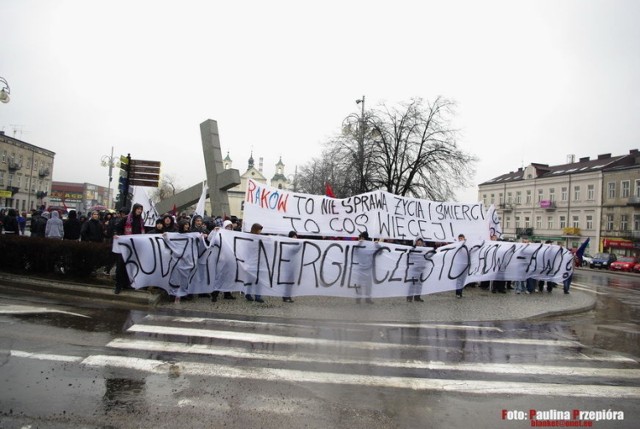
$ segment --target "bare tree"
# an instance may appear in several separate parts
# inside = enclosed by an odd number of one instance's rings
[[[171,175],[167,174],[163,174],[160,183],[159,187],[155,189],[150,193],[149,197],[156,203],[161,201],[169,197],[174,195],[182,190],[179,186],[177,186],[175,177]]]
[[[438,98],[432,103],[425,104],[422,99],[413,99],[396,107],[381,106],[358,115],[353,113],[343,120],[342,132],[327,144],[321,158],[313,161],[313,169],[308,165],[301,169],[300,179],[310,183],[305,189],[314,189],[315,193],[324,193],[323,183],[330,179],[337,196],[347,196],[380,189],[399,195],[443,201],[454,198],[456,188],[467,186],[474,174],[475,157],[460,150],[457,146],[458,131],[451,126],[455,104],[443,98]]]

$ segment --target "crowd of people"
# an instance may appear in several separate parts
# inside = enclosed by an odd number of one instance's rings
[[[69,211],[66,219],[62,219],[59,211],[33,210],[29,219],[25,212],[20,213],[14,208],[0,210],[0,233],[63,240],[72,240],[97,243],[110,242],[119,235],[140,234],[165,234],[171,232],[196,232],[208,235],[212,231],[219,229],[242,231],[242,220],[235,217],[224,219],[219,216],[214,218],[197,215],[190,216],[185,213],[177,214],[165,213],[156,220],[154,227],[146,227],[143,217],[143,206],[135,203],[130,211],[122,207],[116,214],[109,211],[91,211],[87,217],[73,210]],[[517,294],[526,294],[543,293],[545,289],[549,294],[558,286],[556,283],[540,281],[532,278],[515,281],[505,280],[484,281],[479,283],[467,283],[463,275],[458,280],[458,286],[455,292],[457,298],[462,298],[464,288],[476,287],[495,293],[505,294],[512,290]],[[115,262],[116,269],[114,294],[119,294],[124,288],[131,288],[124,262],[118,255]],[[421,297],[421,287],[417,283],[410,288],[406,298],[407,302],[425,302]],[[418,247],[436,247],[446,243],[433,243],[419,238],[412,242],[400,243]],[[261,295],[242,294],[247,301],[261,303],[265,302]],[[572,275],[563,282],[564,293],[568,295],[572,279]],[[256,222],[251,229],[251,233],[262,234],[262,226]],[[223,292],[223,299],[234,300],[237,298],[230,292]],[[209,295],[212,302],[217,302],[220,292],[214,292]],[[359,235],[358,240],[369,241],[369,235],[364,232]],[[283,302],[294,303],[291,295],[282,297]],[[417,270],[420,266],[420,261],[416,260],[411,265]],[[298,238],[296,231],[290,231],[289,238]],[[107,266],[104,273],[110,275],[112,266]],[[466,241],[465,235],[459,234],[458,241]],[[364,302],[374,303],[368,296]],[[180,302],[180,297],[176,297],[176,302]],[[368,283],[366,278],[363,283]]]

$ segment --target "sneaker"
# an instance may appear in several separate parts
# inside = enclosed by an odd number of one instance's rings
[[[230,293],[232,292],[224,292],[223,297],[223,299],[231,300],[235,300],[236,298]]]
[[[569,291],[565,290],[564,293],[565,294],[569,294]]]
[[[114,289],[114,294],[120,294],[121,290],[121,288],[117,287],[115,288]]]
[[[264,303],[265,301],[261,298],[257,298],[256,297],[255,302],[260,303]]]
[[[249,294],[245,294],[245,299],[248,301],[254,301],[254,300],[253,296]]]
[[[462,299],[462,295],[456,295],[456,298],[460,299],[461,297]]]

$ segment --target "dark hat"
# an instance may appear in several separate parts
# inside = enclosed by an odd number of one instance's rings
[[[127,213],[129,213],[129,209],[128,211],[127,207],[122,207],[119,209],[119,213],[129,214]]]

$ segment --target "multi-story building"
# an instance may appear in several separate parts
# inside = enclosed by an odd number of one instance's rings
[[[48,204],[48,196],[51,190],[51,180],[53,169],[55,153],[51,151],[9,136],[0,130],[0,206],[17,208],[21,213]]]
[[[98,209],[107,208],[108,201],[110,201],[110,194],[111,190],[105,187],[89,183],[60,182],[54,181],[51,186],[51,192],[49,196],[49,205],[54,206],[62,207],[68,210],[72,209],[79,212],[86,213],[93,209]]]
[[[604,249],[623,254],[633,254],[640,249],[640,243],[633,240],[635,231],[640,230],[640,191],[635,188],[640,186],[640,153],[635,148],[626,155],[614,156],[603,154],[592,160],[587,156],[576,161],[572,155],[566,164],[552,166],[534,163],[510,173],[504,174],[479,185],[479,199],[486,205],[495,204],[498,210],[505,238],[516,240],[549,241],[571,248],[576,248],[589,237],[589,251],[593,253]],[[638,192],[637,200],[632,198]]]
[[[602,247],[606,249],[613,249],[616,253],[636,256],[640,256],[640,161],[632,165],[615,167],[605,170],[603,180],[604,187],[601,222],[600,227],[602,238]]]

